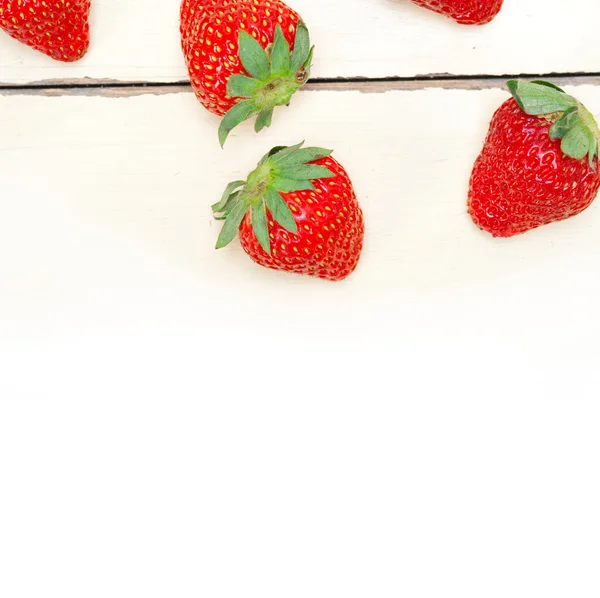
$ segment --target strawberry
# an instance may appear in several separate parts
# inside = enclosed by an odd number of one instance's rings
[[[598,154],[600,131],[593,117],[582,104],[559,88],[544,81],[529,82],[512,80],[507,83],[513,97],[503,103],[494,115],[481,153],[476,161],[471,175],[468,199],[468,211],[476,225],[496,236],[509,237],[551,222],[565,219],[580,213],[591,204],[600,186],[600,172],[598,168]]]
[[[46,54],[52,58],[59,61],[70,62],[78,60],[87,52],[89,45],[89,27],[88,20],[91,0],[0,0],[0,27],[12,37]]]
[[[488,23],[497,15],[501,8],[504,0],[411,0],[416,4],[449,17],[461,24],[476,25],[482,25]]]
[[[219,139],[222,147],[231,130],[245,120],[258,115],[254,126],[257,132],[270,125],[274,107],[288,104],[296,91],[308,80],[313,51],[311,47],[308,30],[295,12],[280,0],[183,0],[181,7],[180,24],[181,42],[193,89],[201,103],[211,112],[223,117],[219,130]]]
[[[330,157],[331,151],[320,148],[303,148],[301,143],[295,146],[275,148],[261,159],[257,167],[244,181],[236,181],[228,185],[220,202],[212,207],[216,217],[225,221],[216,245],[217,249],[230,243],[238,230],[241,244],[245,252],[258,264],[268,268],[310,275],[334,281],[342,280],[351,274],[357,266],[362,249],[364,233],[363,216],[347,173],[337,161]]]

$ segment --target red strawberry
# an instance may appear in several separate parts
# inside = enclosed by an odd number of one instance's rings
[[[581,212],[591,204],[600,187],[600,172],[598,168],[598,154],[600,131],[593,117],[583,105],[556,86],[542,81],[528,82],[512,80],[507,84],[514,97],[504,102],[494,115],[483,149],[475,163],[471,177],[467,209],[476,225],[496,236],[509,237],[551,222],[568,218]]]
[[[461,24],[478,25],[482,25],[488,23],[497,15],[501,8],[504,0],[411,0],[416,4],[449,17]]]
[[[180,26],[182,47],[193,88],[200,102],[211,112],[223,117],[219,131],[219,138],[222,146],[230,131],[243,121],[258,114],[255,126],[257,132],[270,125],[274,107],[288,104],[296,91],[308,80],[312,57],[308,31],[296,13],[280,0],[183,0],[181,7]]]
[[[88,20],[91,0],[0,0],[0,28],[7,32],[12,37],[38,50],[59,61],[72,62],[82,58],[89,48],[89,27]]]
[[[351,274],[356,267],[362,250],[364,231],[363,216],[348,175],[339,163],[330,157],[331,151],[320,148],[301,148],[302,143],[291,147],[277,147],[267,154],[245,181],[236,181],[227,187],[221,201],[212,208],[219,219],[226,219],[217,242],[218,249],[231,242],[238,230],[242,247],[255,262],[268,268],[310,275],[334,281],[342,280]]]

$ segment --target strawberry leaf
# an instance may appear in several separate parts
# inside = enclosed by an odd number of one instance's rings
[[[308,30],[302,21],[300,21],[297,27],[291,59],[290,69],[294,72],[298,71],[302,66],[306,67],[306,63],[309,56],[310,46],[310,39]]]
[[[334,177],[334,175],[330,170],[320,165],[308,164],[301,164],[279,169],[275,171],[279,176],[289,179],[296,180],[311,180]]]
[[[230,132],[242,122],[248,119],[259,111],[252,100],[244,100],[231,108],[222,119],[219,128],[219,141],[222,148]]]
[[[598,155],[598,151],[600,140],[600,130],[596,121],[592,114],[587,109],[583,104],[578,103],[578,115],[591,136],[592,142],[590,143],[590,147],[588,155],[591,167],[595,170],[594,158]]]
[[[332,152],[332,150],[324,149],[322,148],[311,147],[307,148],[299,149],[296,151],[285,153],[280,152],[274,159],[275,163],[281,167],[285,167],[312,162],[319,159],[329,156]]]
[[[284,228],[290,232],[296,234],[298,231],[296,222],[288,205],[273,187],[268,187],[265,193],[265,202],[274,220]]]
[[[226,206],[229,201],[231,196],[235,190],[241,188],[245,183],[245,181],[235,181],[228,184],[222,196],[220,201],[212,206],[213,212],[223,212]]]
[[[262,163],[268,159],[275,155],[281,151],[287,149],[288,146],[276,146],[270,150],[268,154],[267,154],[262,158],[260,163]],[[300,146],[303,144],[299,144],[298,148]]]
[[[284,193],[288,193],[297,191],[308,190],[314,190],[314,186],[312,184],[309,180],[296,180],[288,179],[281,177],[275,174],[272,178],[272,185],[276,190]]]
[[[563,89],[552,83],[547,81],[541,80],[532,80],[531,83],[546,86],[554,89],[562,93],[565,93]]]
[[[258,116],[255,122],[255,131],[260,132],[263,128],[268,127],[271,125],[273,113],[273,108],[261,111]]]
[[[572,125],[574,120],[578,118],[577,109],[574,107],[566,110],[560,118],[554,122],[550,129],[550,135],[551,139],[562,139]]]
[[[227,94],[231,97],[253,98],[261,86],[261,81],[239,74],[234,74],[229,79],[227,83]]]
[[[590,167],[595,170],[596,165],[594,161],[595,156],[597,156],[599,147],[598,146],[598,140],[592,136],[592,142],[590,145],[588,153],[588,159]]]
[[[231,242],[237,233],[244,217],[248,209],[248,205],[244,200],[239,200],[235,205],[226,218],[222,229],[217,240],[216,247],[218,249],[223,248]]]
[[[312,62],[314,51],[314,46],[310,48],[308,57],[304,65],[304,69],[308,72],[309,72],[311,67],[312,67]]]
[[[303,141],[293,146],[279,146],[271,150],[267,155],[271,160],[272,163],[277,163],[287,156],[295,152],[301,148],[305,141]]]
[[[241,191],[237,191],[232,193],[222,211],[220,212],[215,211],[214,216],[215,220],[221,221],[226,220],[227,216],[233,207],[236,203],[240,195]]]
[[[554,86],[548,86],[543,84],[524,81],[511,80],[506,84],[520,107],[527,114],[537,116],[561,112],[577,105],[577,101],[573,98]]]
[[[257,204],[252,206],[251,222],[254,233],[261,246],[267,254],[271,254],[268,226],[267,223],[265,205],[263,201],[262,201]]]
[[[582,159],[588,155],[593,141],[591,134],[580,119],[575,119],[562,139],[561,148],[564,153],[569,156],[576,159]]]
[[[240,59],[244,68],[248,73],[252,77],[259,80],[263,80],[267,78],[270,72],[269,61],[266,52],[256,39],[244,31],[240,31],[238,39],[239,51]]]
[[[282,75],[286,73],[290,70],[290,52],[288,43],[284,36],[280,25],[278,23],[275,30],[274,41],[271,53],[271,66],[270,70],[272,75]]]

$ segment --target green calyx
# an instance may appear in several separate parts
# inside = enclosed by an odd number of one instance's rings
[[[241,62],[249,76],[241,75],[233,75],[228,79],[227,92],[230,97],[243,99],[229,110],[222,120],[219,130],[219,140],[222,148],[230,132],[242,122],[256,115],[255,130],[258,132],[271,124],[274,107],[287,105],[296,91],[307,81],[309,77],[314,47],[310,46],[309,32],[301,20],[297,26],[293,51],[290,52],[289,44],[284,36],[280,24],[276,26],[273,42],[265,51],[256,39],[244,31],[239,32],[239,54]]]
[[[281,196],[282,193],[314,189],[313,180],[334,177],[333,173],[325,167],[310,163],[332,154],[331,150],[313,147],[302,148],[303,142],[292,147],[276,147],[263,157],[254,171],[249,174],[246,181],[236,181],[228,185],[220,201],[212,206],[216,219],[225,221],[216,245],[217,249],[227,246],[234,238],[247,212],[251,209],[251,222],[254,233],[264,251],[271,255],[270,241],[266,209],[270,214],[272,219],[285,229],[294,234],[298,232],[296,222],[288,205]]]
[[[551,139],[561,139],[561,148],[564,154],[578,160],[582,160],[587,156],[591,167],[595,168],[599,152],[600,136],[600,130],[593,116],[578,100],[567,94],[560,88],[546,81],[531,81],[511,80],[507,82],[509,90],[522,110],[529,115],[542,117],[552,122],[550,133]]]

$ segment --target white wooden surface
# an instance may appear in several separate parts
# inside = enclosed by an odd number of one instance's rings
[[[304,92],[266,134],[256,137],[248,125],[235,132],[224,152],[215,144],[217,120],[199,108],[191,93],[126,98],[6,96],[0,98],[0,147],[2,159],[0,242],[0,317],[4,331],[19,336],[25,328],[36,334],[118,334],[122,327],[148,326],[151,312],[153,330],[180,329],[187,341],[220,348],[215,359],[237,342],[240,326],[254,345],[276,347],[283,330],[294,333],[292,346],[312,347],[322,330],[328,338],[321,348],[354,345],[394,348],[394,360],[411,360],[415,346],[436,339],[430,350],[440,357],[450,351],[443,364],[472,391],[477,379],[483,388],[489,369],[528,362],[533,371],[547,372],[548,359],[563,359],[575,365],[590,349],[578,336],[600,334],[598,319],[587,319],[600,299],[599,207],[595,204],[580,216],[507,241],[494,240],[474,228],[465,212],[468,178],[494,108],[507,96],[503,90],[469,91],[428,90],[377,94],[354,92]],[[344,283],[334,284],[266,271],[249,261],[237,244],[218,252],[213,250],[219,224],[212,221],[209,207],[228,181],[244,176],[267,148],[279,143],[293,143],[306,137],[308,143],[330,146],[352,176],[366,215],[367,235],[363,258],[356,273]],[[395,112],[413,115],[396,130],[370,115]],[[582,85],[575,93],[590,106],[600,106],[600,89]],[[456,370],[476,342],[480,348],[471,372]],[[537,392],[555,392],[556,378],[540,379]],[[38,389],[38,379],[20,381]],[[486,392],[505,392],[494,384]]]
[[[234,134],[225,152],[216,149],[216,124],[189,93],[123,98],[6,95],[0,98],[0,363],[0,439],[1,595],[31,598],[60,591],[62,597],[144,596],[379,597],[460,595],[468,598],[595,597],[600,589],[597,575],[600,484],[595,472],[600,451],[598,392],[600,269],[600,210],[596,204],[579,217],[509,240],[495,240],[473,228],[464,210],[468,176],[492,110],[506,96],[502,90],[470,91],[427,90],[378,94],[304,91],[285,118],[257,139],[247,126]],[[212,249],[218,231],[208,209],[226,182],[248,171],[265,148],[305,137],[312,143],[331,145],[351,174],[366,214],[367,234],[362,264],[350,280],[337,284],[271,272],[253,265],[236,244],[218,253]],[[395,111],[414,115],[395,130],[369,115]],[[600,88],[580,87],[573,91],[591,106],[600,106]]]
[[[492,112],[507,95],[502,89],[371,92],[366,84],[357,91],[303,91],[260,136],[241,126],[221,152],[216,141],[217,120],[201,108],[191,93],[124,89],[44,91],[0,91],[0,597],[127,598],[240,598],[398,598],[538,598],[598,598],[600,557],[599,405],[600,203],[573,219],[508,240],[495,240],[474,228],[465,212],[468,178]],[[587,0],[562,3],[507,0],[499,20],[484,29],[464,29],[400,0],[345,1],[295,0],[320,48],[314,77],[413,75],[444,72],[485,74],[596,71],[599,55],[592,42],[598,8]],[[367,233],[362,261],[351,279],[336,284],[259,269],[234,244],[219,253],[213,249],[218,230],[209,209],[227,182],[245,175],[267,148],[300,140],[332,147],[351,175],[366,215]],[[178,1],[146,2],[94,0],[92,52],[79,65],[57,65],[0,35],[0,85],[71,80],[176,81],[185,79],[177,32]],[[600,113],[600,86],[569,87],[593,112]]]
[[[293,5],[309,24],[317,50],[312,77],[374,77],[409,76],[445,73],[456,74],[495,74],[597,72],[600,64],[600,47],[593,42],[600,14],[600,5],[590,0],[571,0],[566,10],[564,0],[545,0],[542,7],[537,0],[507,0],[497,20],[485,27],[463,27],[414,5],[408,0],[345,0],[341,6],[339,0],[294,0]],[[89,78],[128,81],[183,81],[187,76],[179,45],[178,21],[180,0],[141,3],[137,0],[94,0],[91,19],[93,40],[89,54],[77,64],[62,65],[23,47],[5,35],[0,36],[0,84],[37,83],[41,81]]]

